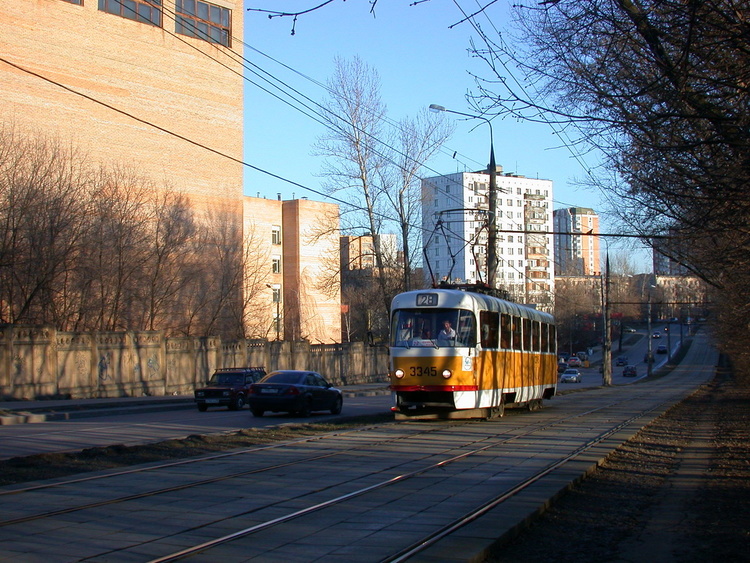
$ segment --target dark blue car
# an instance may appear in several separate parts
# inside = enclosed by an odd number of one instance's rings
[[[304,370],[281,370],[270,373],[258,382],[250,386],[247,399],[250,409],[254,416],[259,417],[268,411],[275,412],[288,412],[307,417],[314,411],[328,410],[333,414],[338,414],[342,411],[343,399],[342,392],[330,384],[318,373]]]

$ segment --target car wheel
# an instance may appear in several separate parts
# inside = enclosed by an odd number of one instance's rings
[[[298,410],[298,415],[302,417],[309,417],[311,414],[311,399],[308,397],[304,399],[303,407]]]
[[[207,406],[206,404],[201,404],[197,405],[197,407],[200,412],[206,412],[208,407]]]
[[[265,411],[263,409],[257,408],[251,408],[251,411],[254,417],[261,417],[263,416]]]
[[[242,409],[245,403],[244,395],[238,394],[234,400],[230,405],[230,410],[238,410]]]
[[[343,404],[343,400],[342,397],[338,396],[335,401],[331,409],[330,410],[331,414],[336,415],[340,414],[342,409]]]

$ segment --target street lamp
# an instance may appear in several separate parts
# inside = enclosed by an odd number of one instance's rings
[[[463,116],[473,119],[479,119],[484,121],[488,124],[490,131],[490,161],[488,166],[489,176],[489,212],[487,254],[488,273],[487,274],[488,281],[492,288],[495,288],[496,275],[498,262],[497,253],[497,224],[496,220],[497,202],[497,181],[493,139],[493,131],[491,121],[483,116],[470,114],[452,110],[436,104],[430,104],[429,109],[435,112],[445,112]]]
[[[281,284],[277,283],[273,284],[266,284],[266,288],[267,287],[273,290],[273,300],[276,304],[276,313],[275,322],[276,340],[279,341],[280,339],[280,310],[281,294],[280,292],[281,288]]]

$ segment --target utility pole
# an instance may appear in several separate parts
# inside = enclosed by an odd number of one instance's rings
[[[489,176],[489,192],[488,196],[489,202],[488,241],[487,257],[488,265],[488,283],[492,288],[496,288],[496,276],[498,263],[497,250],[497,171],[495,159],[492,128],[490,121],[486,120],[490,128],[490,149]]]
[[[451,110],[437,104],[431,104],[428,109],[435,112],[444,112],[451,113],[467,117],[473,119],[479,119],[484,121],[488,124],[490,131],[490,161],[488,166],[489,180],[488,203],[488,212],[489,216],[488,225],[487,252],[487,279],[488,283],[493,289],[496,288],[496,278],[498,262],[497,249],[497,168],[495,159],[492,124],[490,120],[483,116],[470,114]]]
[[[611,359],[611,331],[610,308],[610,275],[609,256],[607,251],[605,266],[606,270],[603,282],[603,323],[604,327],[603,350],[602,358],[603,364],[602,374],[604,387],[612,384],[612,375],[611,370],[612,366]]]
[[[653,286],[649,284],[648,293],[648,302],[647,311],[648,317],[647,322],[648,332],[647,336],[648,340],[647,363],[647,375],[652,377],[653,369],[653,349],[652,342],[653,338],[652,333],[652,293],[651,289]]]

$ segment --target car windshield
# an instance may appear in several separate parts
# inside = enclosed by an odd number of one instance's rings
[[[209,382],[210,384],[225,385],[242,385],[244,381],[244,377],[242,374],[230,373],[223,373],[219,374],[214,374]]]
[[[390,345],[394,347],[433,347],[456,346],[476,346],[476,333],[474,316],[470,311],[450,309],[402,309],[394,312],[392,320]]]
[[[259,382],[264,383],[272,383],[295,384],[300,383],[305,374],[296,373],[292,372],[276,372],[268,375]]]

